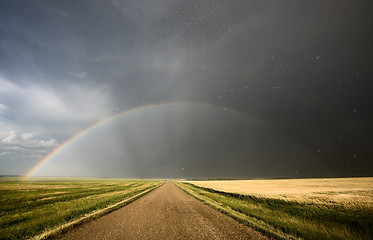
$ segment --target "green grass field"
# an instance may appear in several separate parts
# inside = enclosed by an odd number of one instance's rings
[[[78,219],[97,210],[102,209],[159,185],[163,181],[147,180],[105,179],[41,178],[36,178],[23,182],[21,178],[0,178],[0,239],[22,239],[29,238],[55,228],[67,222]]]
[[[261,231],[270,236],[286,239],[373,239],[373,204],[360,203],[355,204],[344,202],[330,202],[317,200],[316,202],[304,201],[287,200],[276,198],[260,197],[252,195],[225,192],[208,188],[197,186],[193,184],[178,182],[178,186],[198,199],[224,212],[240,221]]]

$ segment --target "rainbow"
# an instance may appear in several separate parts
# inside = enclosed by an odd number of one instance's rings
[[[172,106],[200,106],[211,107],[211,105],[198,103],[173,102],[171,103],[161,103],[149,105],[145,105],[127,110],[118,113],[105,118],[91,125],[80,131],[76,134],[61,144],[53,150],[41,160],[30,169],[24,176],[25,180],[32,176],[43,166],[48,162],[55,156],[62,151],[68,146],[84,135],[93,130],[101,126],[118,118],[118,117],[130,115],[141,111],[148,110],[154,108]]]

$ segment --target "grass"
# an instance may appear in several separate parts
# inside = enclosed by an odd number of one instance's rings
[[[0,178],[0,239],[20,239],[29,238],[57,227],[67,222],[71,222],[97,210],[102,209],[129,198],[157,186],[162,181],[146,180],[112,179],[72,179],[36,178],[28,181],[24,181],[20,178]]]
[[[261,180],[242,180],[226,181],[222,180],[212,181],[186,181],[199,186],[227,192],[237,193],[247,195],[253,195],[259,197],[272,198],[302,202],[306,202],[313,203],[317,202],[324,203],[349,204],[373,205],[373,177],[364,177],[362,178],[325,178],[303,179],[283,179]]]
[[[190,183],[179,183],[177,184],[183,189],[197,198],[232,216],[242,222],[274,237],[288,239],[372,239],[373,233],[373,206],[371,203],[362,201],[354,204],[344,201],[321,201],[318,197],[312,202],[308,197],[303,201],[294,199],[299,199],[299,195],[291,200],[280,197],[276,198],[226,192],[209,188],[194,185]],[[230,184],[234,184],[234,180]]]

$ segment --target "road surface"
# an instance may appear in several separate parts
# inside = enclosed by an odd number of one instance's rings
[[[202,203],[186,193],[169,181],[160,187],[132,203],[122,208],[90,222],[82,225],[71,231],[59,237],[59,239],[87,239],[91,240],[96,239],[166,239],[268,239],[258,232],[248,227],[241,224],[229,217]]]

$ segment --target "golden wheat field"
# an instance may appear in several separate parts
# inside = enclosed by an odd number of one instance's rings
[[[343,203],[354,204],[373,205],[373,177],[364,177],[360,178],[329,178],[307,179],[284,179],[262,180],[221,180],[199,181],[184,181],[199,186],[227,192],[236,193],[261,197],[272,198],[305,202],[314,202]]]

